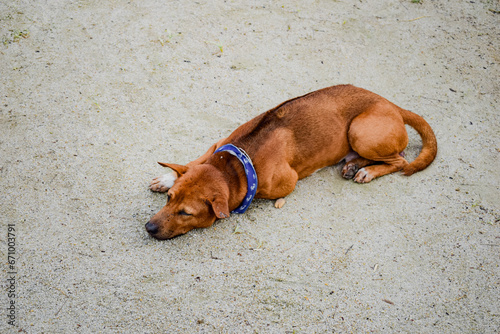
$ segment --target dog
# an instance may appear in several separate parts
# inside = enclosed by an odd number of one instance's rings
[[[341,175],[358,183],[367,183],[380,176],[399,171],[408,176],[424,169],[431,164],[437,153],[437,143],[435,135],[429,124],[419,115],[399,107],[373,92],[350,85],[339,85],[326,88],[289,100],[243,124],[226,138],[220,140],[199,158],[185,165],[158,162],[162,166],[170,168],[172,172],[156,178],[151,182],[150,189],[156,192],[167,192],[168,203],[144,226],[150,235],[158,239],[169,239],[186,233],[195,228],[209,227],[218,219],[228,218],[231,213],[244,213],[253,198],[277,199],[275,206],[281,208],[284,203],[284,198],[294,190],[297,181],[310,175],[319,169],[345,161]],[[416,129],[422,140],[422,148],[417,158],[410,163],[401,154],[409,142],[405,123]]]

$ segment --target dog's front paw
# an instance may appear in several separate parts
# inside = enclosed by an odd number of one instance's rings
[[[351,162],[347,162],[344,166],[342,170],[342,177],[344,177],[346,179],[351,179],[355,176],[359,169],[359,168],[356,164]]]
[[[275,208],[278,208],[279,209],[283,207],[285,203],[286,202],[284,198],[280,198],[276,200],[275,204]]]
[[[374,176],[369,173],[365,168],[361,168],[356,174],[354,178],[354,181],[358,183],[367,183],[371,181],[374,177]]]
[[[160,192],[165,192],[169,190],[173,185],[177,177],[176,173],[170,173],[160,176],[153,179],[150,185],[150,189],[151,191]]]

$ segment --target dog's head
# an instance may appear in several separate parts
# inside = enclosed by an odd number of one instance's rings
[[[158,239],[169,239],[185,233],[195,228],[209,227],[219,218],[226,218],[230,215],[228,206],[229,190],[227,183],[225,183],[221,172],[211,165],[206,164],[194,166],[190,168],[180,165],[159,163],[163,166],[168,167],[175,171],[178,177],[173,185],[167,192],[167,204],[144,226],[149,234]]]

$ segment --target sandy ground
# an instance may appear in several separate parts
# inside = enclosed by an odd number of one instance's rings
[[[395,0],[367,1],[96,1],[0,1],[0,150],[2,291],[0,332],[5,333],[391,333],[498,333],[500,328],[500,222],[499,1]],[[425,117],[437,133],[439,148],[437,160],[426,170],[408,178],[395,173],[362,186],[340,178],[340,166],[328,167],[299,182],[284,208],[278,211],[269,200],[256,200],[249,211],[167,242],[149,238],[143,226],[166,202],[165,195],[148,191],[149,180],[165,171],[155,161],[186,163],[201,155],[213,143],[249,119],[291,97],[339,83],[351,83],[373,91]],[[415,158],[421,146],[418,135],[412,130],[407,155]]]

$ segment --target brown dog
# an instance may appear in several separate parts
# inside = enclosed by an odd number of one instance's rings
[[[244,212],[254,194],[258,198],[279,199],[275,205],[280,208],[284,202],[283,198],[293,191],[297,181],[324,167],[347,160],[341,174],[346,178],[353,178],[356,183],[367,183],[377,177],[402,170],[403,175],[411,175],[426,168],[435,158],[437,151],[436,138],[429,124],[421,117],[392,103],[376,94],[350,85],[341,85],[323,89],[289,100],[243,124],[228,137],[217,142],[203,156],[185,165],[159,163],[175,172],[154,179],[150,187],[151,191],[168,192],[168,203],[144,226],[149,234],[159,239],[167,239],[183,234],[192,229],[211,226],[217,218],[228,218],[231,211]],[[410,164],[400,154],[409,143],[405,123],[416,129],[422,138],[423,146],[421,154]],[[253,194],[251,188],[256,185]]]

